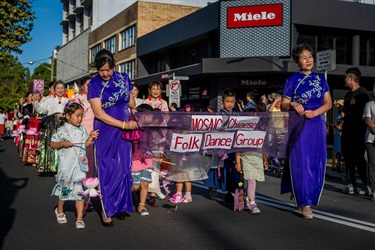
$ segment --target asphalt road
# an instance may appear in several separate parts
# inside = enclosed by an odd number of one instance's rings
[[[301,249],[375,249],[375,203],[367,197],[344,194],[341,190],[345,187],[344,183],[327,168],[328,172],[320,206],[314,207],[315,219],[310,221],[302,219],[295,211],[294,206],[288,195],[280,195],[280,178],[268,172],[266,181],[257,185],[257,199],[261,214],[253,216],[247,212],[234,212],[231,205],[220,200],[216,201],[208,200],[208,191],[196,183],[193,190],[193,202],[188,204],[178,204],[176,211],[167,200],[158,201],[161,207],[149,208],[150,216],[142,217],[135,213],[121,221],[114,219],[114,227],[106,228],[101,225],[99,215],[95,212],[87,213],[84,219],[87,228],[78,231],[75,226],[74,202],[66,204],[67,224],[60,225],[56,221],[54,210],[57,203],[56,197],[50,196],[54,181],[54,176],[41,176],[36,173],[34,167],[21,163],[16,153],[16,148],[11,140],[0,142],[0,249],[6,249],[165,249]]]

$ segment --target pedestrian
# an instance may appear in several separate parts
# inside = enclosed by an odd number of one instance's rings
[[[161,95],[162,93],[163,88],[163,84],[161,82],[155,81],[153,81],[149,84],[148,89],[149,95],[147,99],[145,99],[142,103],[151,105],[154,109],[156,108],[162,111],[169,111],[167,101],[163,100]]]
[[[83,118],[81,124],[86,130],[87,131],[92,131],[94,128],[94,120],[95,116],[90,104],[89,100],[87,98],[89,81],[90,82],[92,78],[89,76],[85,76],[80,80],[80,84],[81,88],[80,93],[73,98],[73,102],[74,101],[81,104],[82,105],[84,110],[83,114]],[[87,177],[96,177],[96,174],[94,161],[94,145],[90,145],[90,146],[86,148],[86,153],[88,160],[89,171],[87,173]]]
[[[245,111],[251,109],[256,109],[256,104],[254,98],[255,98],[253,93],[252,92],[248,92],[246,96],[246,100],[247,102],[245,106],[243,107],[243,111]]]
[[[262,182],[265,181],[265,176],[264,171],[268,169],[268,164],[267,155],[257,152],[252,152],[246,151],[248,152],[236,152],[235,155],[236,155],[235,166],[236,170],[243,175],[243,178],[246,182],[247,191],[246,192],[245,203],[247,208],[251,214],[257,214],[261,212],[255,201],[256,185],[257,180]],[[256,106],[263,106],[264,110],[255,110],[261,112],[266,111],[266,104],[263,102],[258,102]]]
[[[67,103],[69,99],[65,96],[65,84],[61,81],[56,81],[53,85],[54,94],[47,98],[39,99],[39,95],[33,95],[32,100],[33,105],[34,109],[38,114],[47,116],[40,122],[40,127],[41,141],[39,141],[38,146],[37,153],[39,158],[36,166],[37,172],[44,173],[53,173],[57,172],[58,161],[57,155],[57,151],[49,146],[52,135],[60,125],[61,119],[59,118],[63,115],[64,108]]]
[[[140,98],[139,97],[139,89],[138,85],[134,84],[133,85],[133,89],[131,93],[132,94],[135,101],[136,108],[137,107],[138,107],[144,100]]]
[[[147,104],[151,105],[154,109],[155,111],[160,110],[158,111],[168,112],[169,110],[167,101],[165,101],[162,97],[163,84],[160,82],[156,81],[152,81],[148,86],[148,91],[149,95],[148,98],[143,101],[143,104]],[[158,172],[154,170],[153,175],[153,181],[150,185],[149,187],[150,193],[149,199],[147,201],[148,204],[153,207],[157,207],[158,205],[156,201],[156,198],[161,199],[165,199],[166,197],[161,191],[159,181],[160,177]],[[161,147],[161,150],[157,150],[157,151],[161,151],[165,150]],[[157,181],[159,183],[154,183]]]
[[[170,154],[170,161],[177,165],[170,168],[166,177],[165,178],[176,183],[176,191],[169,200],[171,202],[175,204],[180,203],[188,203],[192,202],[192,181],[200,181],[204,180],[208,178],[206,166],[209,164],[204,164],[204,157],[199,154],[195,154],[189,155],[187,161],[183,161],[181,156],[176,154]],[[187,103],[181,110],[183,112],[194,112],[194,107]],[[183,196],[183,190],[185,187],[185,193]]]
[[[64,109],[65,120],[53,135],[51,139],[50,147],[57,150],[59,159],[58,166],[58,171],[56,177],[56,183],[52,191],[52,195],[58,196],[58,205],[55,211],[57,222],[61,224],[68,223],[64,211],[64,207],[65,201],[71,200],[75,201],[77,218],[75,225],[77,229],[81,229],[85,228],[85,224],[83,221],[84,197],[80,195],[83,191],[83,179],[87,177],[85,172],[89,169],[81,166],[82,160],[86,155],[85,149],[92,144],[94,139],[98,137],[99,131],[90,131],[90,135],[81,124],[84,110],[80,104],[73,102],[67,104]]]
[[[369,91],[360,85],[361,73],[358,68],[349,68],[346,70],[345,85],[351,90],[346,93],[344,100],[344,120],[341,139],[342,151],[346,167],[348,169],[349,179],[350,182],[343,191],[349,194],[359,193],[360,195],[369,194],[371,190],[367,185],[367,172],[366,170],[367,164],[364,156],[366,148],[365,141],[367,127],[365,122],[362,117],[366,103],[373,99],[373,98]],[[359,178],[364,186],[359,192],[357,189],[357,182],[356,173],[358,173]]]
[[[146,203],[148,192],[149,183],[152,183],[153,161],[161,162],[161,159],[152,155],[149,155],[145,153],[149,148],[151,135],[149,130],[143,131],[142,129],[138,129],[139,133],[143,134],[140,139],[132,141],[133,156],[132,161],[132,173],[133,183],[132,192],[136,192],[139,190],[137,211],[141,216],[145,216],[150,215],[146,207]],[[153,114],[148,114],[143,116],[142,116],[138,122],[138,126],[145,126],[149,125],[153,123]],[[141,104],[136,108],[137,112],[152,112],[154,109],[148,104]]]
[[[25,129],[25,130],[20,137],[20,139],[18,145],[18,152],[19,156],[22,160],[20,161],[25,161],[24,154],[25,143],[26,137],[25,131],[29,128],[28,127],[30,118],[33,117],[34,109],[33,110],[32,100],[33,94],[32,92],[28,92],[25,97],[25,98],[22,97],[19,102],[20,104],[20,113],[22,116],[22,124],[24,125]]]
[[[165,144],[167,140],[167,131],[166,127],[167,127],[166,117],[160,109],[154,107],[153,121],[148,125],[155,128],[148,133],[148,146],[152,153],[154,155],[160,158],[165,158],[164,152]],[[147,204],[152,207],[157,207],[159,206],[155,198],[161,199],[165,199],[166,197],[164,193],[161,190],[160,179],[161,181],[160,170],[161,166],[159,162],[153,162],[152,181],[148,186],[149,196],[147,200]]]
[[[135,109],[135,101],[131,94],[132,86],[129,76],[125,73],[121,73],[114,70],[115,64],[113,54],[106,49],[102,49],[96,54],[94,64],[98,74],[90,81],[88,91],[88,98],[95,116],[94,125],[94,129],[101,131],[101,136],[95,142],[95,159],[100,185],[102,204],[103,208],[102,219],[102,225],[106,227],[113,226],[112,216],[124,221],[127,212],[133,212],[134,208],[132,202],[131,191],[132,187],[131,164],[131,142],[122,139],[122,133],[124,129],[129,130],[137,129],[137,125],[135,121],[129,121],[130,115],[130,110]]]
[[[240,175],[236,170],[234,165],[235,159],[235,153],[232,153],[224,155],[219,155],[213,154],[210,163],[211,167],[207,174],[208,178],[204,181],[204,185],[209,188],[209,196],[211,200],[216,200],[217,196],[217,189],[220,189],[227,194],[225,194],[225,201],[231,204],[234,200],[233,195],[237,186]],[[218,112],[221,112],[227,118],[234,114],[233,110],[235,106],[236,100],[236,95],[233,89],[227,88],[222,93],[222,109]]]
[[[178,106],[177,105],[177,104],[173,102],[173,104],[172,102],[170,106],[169,107],[170,111],[177,111]]]
[[[6,117],[7,117],[5,123],[5,133],[4,138],[12,138],[13,126],[13,114],[11,110],[7,110],[9,111],[5,113]]]
[[[366,141],[365,139],[366,144],[368,163],[368,185],[371,189],[371,193],[369,192],[371,196],[372,201],[375,201],[375,100],[372,100],[366,104],[364,109],[363,118],[364,119],[367,126],[366,135]],[[375,84],[374,82],[372,87],[373,95],[375,95]]]
[[[0,141],[4,141],[3,137],[5,132],[5,122],[7,118],[7,117],[4,112],[4,110],[0,108]]]
[[[289,155],[289,165],[287,164],[287,170],[290,170],[290,175],[284,170],[281,193],[292,192],[293,196],[295,197],[298,209],[305,219],[313,219],[313,214],[311,210],[311,206],[317,206],[323,189],[325,175],[326,161],[326,126],[324,114],[332,107],[332,101],[327,82],[323,75],[312,72],[314,64],[313,50],[311,46],[303,44],[294,48],[292,52],[293,59],[300,71],[287,79],[283,93],[281,108],[282,111],[295,111],[298,115],[304,117],[298,121],[305,124],[304,125],[297,141]]]

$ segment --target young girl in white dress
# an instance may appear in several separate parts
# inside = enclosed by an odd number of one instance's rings
[[[70,200],[76,201],[77,219],[75,224],[77,229],[81,229],[85,228],[85,224],[82,219],[83,215],[84,201],[84,197],[79,194],[84,191],[82,182],[85,177],[89,167],[82,160],[86,155],[86,148],[92,144],[94,139],[98,137],[99,131],[91,131],[89,135],[85,128],[81,124],[84,110],[80,104],[73,102],[71,103],[67,103],[64,109],[65,121],[57,130],[53,135],[51,139],[50,148],[57,149],[58,155],[58,171],[56,177],[56,183],[51,194],[58,196],[58,205],[55,211],[56,218],[58,223],[62,224],[67,222],[66,216],[63,209],[65,201]]]

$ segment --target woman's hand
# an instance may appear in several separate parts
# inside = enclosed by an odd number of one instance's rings
[[[292,101],[291,106],[294,107],[295,111],[300,115],[304,115],[305,111],[303,105],[299,103],[293,102]]]
[[[316,116],[314,111],[310,110],[306,110],[305,113],[306,118],[311,119],[315,117]]]
[[[22,97],[19,101],[20,104],[22,105],[24,102],[24,98]]]
[[[133,130],[138,129],[138,125],[137,122],[133,121],[129,121],[125,123],[125,127],[124,128],[128,130]]]

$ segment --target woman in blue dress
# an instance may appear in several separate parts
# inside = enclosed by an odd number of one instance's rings
[[[99,74],[90,81],[88,91],[88,98],[95,116],[94,125],[94,130],[99,130],[101,135],[95,142],[95,157],[98,177],[100,182],[100,187],[102,198],[103,213],[102,224],[108,227],[113,225],[112,215],[119,219],[125,219],[124,212],[134,212],[131,193],[132,186],[131,165],[132,156],[131,143],[121,138],[123,129],[137,129],[137,124],[133,121],[129,121],[129,110],[135,107],[135,102],[131,93],[132,85],[127,74],[114,71],[115,62],[112,54],[107,50],[103,49],[97,53],[94,64]]]
[[[300,71],[294,75],[287,79],[283,94],[281,109],[284,111],[294,110],[299,116],[305,116],[299,121],[305,124],[296,143],[289,153],[289,157],[290,183],[283,180],[282,185],[281,193],[292,192],[296,200],[297,206],[304,219],[313,219],[313,214],[310,207],[318,205],[324,183],[326,163],[326,126],[324,114],[332,107],[332,101],[327,82],[323,75],[312,72],[314,63],[313,50],[310,45],[302,44],[293,49],[292,56]]]

